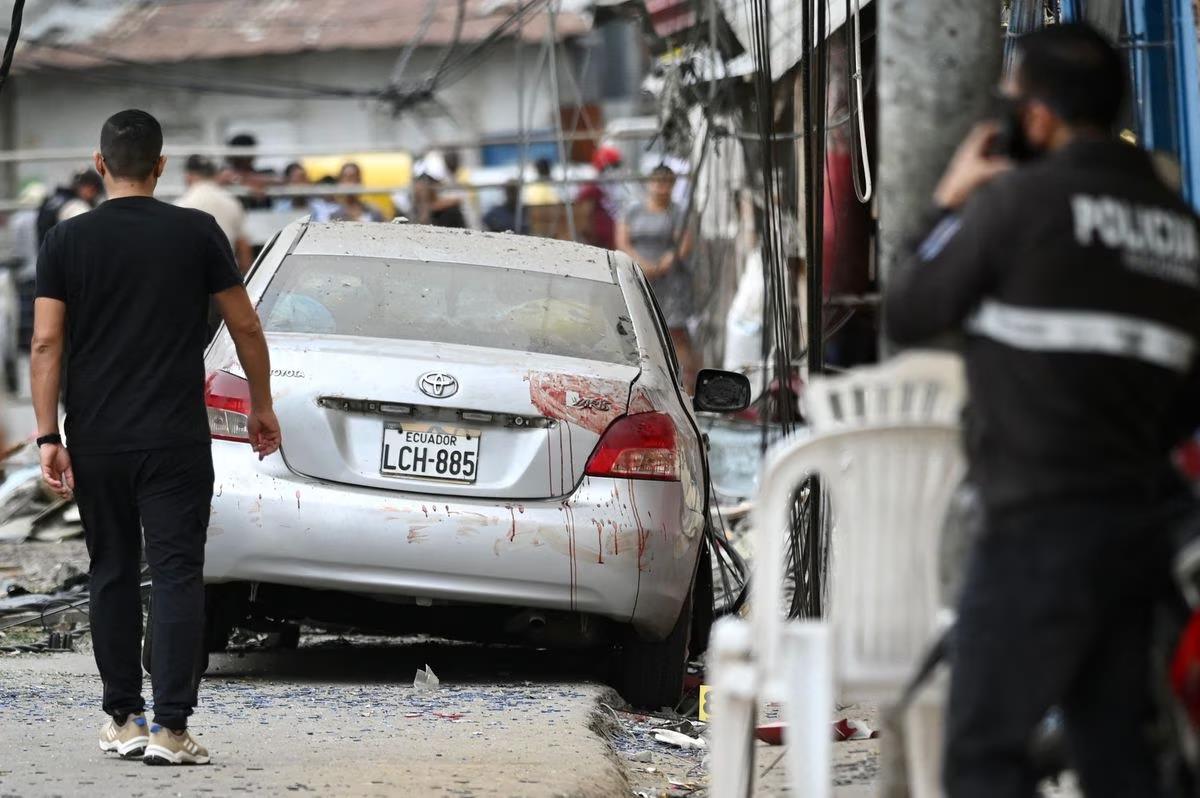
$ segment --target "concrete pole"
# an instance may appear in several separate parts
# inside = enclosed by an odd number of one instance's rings
[[[957,0],[879,0],[878,100],[879,104],[879,273],[883,288],[913,238],[921,234],[929,211],[931,194],[948,160],[969,128],[987,113],[992,89],[999,77],[1002,58],[1001,2],[974,3]],[[902,720],[886,709],[880,756],[880,797],[905,798],[908,794],[904,755],[905,745]],[[881,351],[888,355],[890,346],[883,340]]]
[[[879,252],[880,275],[884,285],[912,237],[920,233],[929,208],[930,196],[950,156],[971,125],[985,115],[1000,69],[1002,49],[1001,2],[965,3],[960,0],[880,0],[879,5]]]
[[[21,79],[10,75],[5,84],[4,89],[0,94],[0,150],[10,150],[17,149],[17,92]],[[0,197],[7,198],[16,196],[18,192],[17,170],[18,164],[14,162],[0,163]]]

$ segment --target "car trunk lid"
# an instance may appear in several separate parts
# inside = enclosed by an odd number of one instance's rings
[[[630,389],[640,370],[634,366],[465,345],[286,333],[270,335],[276,409],[283,431],[282,453],[290,469],[302,475],[331,482],[416,493],[508,499],[536,499],[567,495],[583,475],[589,456],[609,422],[627,411]],[[439,473],[439,458],[446,468]]]

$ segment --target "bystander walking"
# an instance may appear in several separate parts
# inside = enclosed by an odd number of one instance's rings
[[[44,200],[39,208],[37,222],[37,230],[39,245],[45,238],[50,229],[60,222],[82,214],[94,208],[103,198],[104,186],[100,177],[94,171],[87,169],[74,174],[70,185],[57,187],[53,193]]]
[[[42,472],[46,484],[62,497],[75,496],[82,516],[90,560],[90,618],[95,657],[103,683],[103,711],[111,717],[100,732],[100,749],[129,757],[144,755],[146,764],[205,764],[210,753],[189,734],[186,722],[197,702],[198,674],[204,631],[204,552],[213,486],[211,443],[204,402],[205,312],[210,295],[217,299],[248,382],[247,436],[260,459],[278,450],[281,434],[272,407],[268,346],[225,235],[210,214],[161,203],[152,196],[165,166],[159,122],[143,111],[126,110],[105,121],[95,162],[110,197],[99,209],[55,225],[39,252],[31,376]],[[146,722],[142,692],[140,577],[143,541],[152,580],[154,724]],[[65,441],[59,430],[60,367],[65,349],[69,349]]]
[[[616,249],[616,222],[621,216],[622,208],[613,186],[605,183],[602,179],[611,176],[622,164],[621,152],[614,147],[606,145],[597,149],[592,160],[598,179],[585,184],[576,199],[576,203],[584,213],[585,229],[580,231],[585,242],[606,249]]]
[[[211,215],[228,239],[236,257],[239,268],[243,274],[249,269],[252,259],[252,251],[245,232],[246,212],[237,198],[218,184],[215,179],[217,171],[215,166],[206,156],[192,155],[185,161],[185,180],[188,187],[175,203],[180,207],[200,210]]]
[[[692,391],[697,367],[688,324],[693,311],[693,294],[692,277],[688,262],[693,245],[693,235],[684,209],[674,203],[672,197],[676,174],[665,163],[652,171],[646,200],[629,207],[616,229],[616,246],[641,266],[661,309],[681,366],[685,388]]]
[[[329,218],[333,221],[363,221],[378,222],[383,221],[383,213],[373,205],[365,201],[360,193],[347,193],[340,198],[340,208]],[[341,167],[338,179],[338,185],[355,189],[361,188],[363,183],[362,169],[356,163],[348,162]]]
[[[240,187],[246,192],[239,196],[239,200],[247,210],[255,210],[271,208],[271,198],[266,195],[265,189],[277,179],[273,171],[258,169],[255,164],[255,156],[251,154],[230,155],[226,160],[226,165],[218,176],[220,184]],[[257,138],[250,133],[241,133],[231,137],[227,143],[229,147],[246,148],[257,147]]]
[[[528,234],[530,227],[527,213],[518,226],[518,205],[520,201],[520,185],[515,181],[509,181],[504,188],[504,199],[502,203],[493,207],[484,215],[483,222],[486,230],[494,232],[506,232],[510,231]]]
[[[284,169],[284,187],[291,189],[301,189],[312,184],[305,166],[298,162],[291,162]],[[306,195],[294,195],[274,198],[273,210],[277,212],[286,212],[290,211],[305,212],[310,211],[310,197]]]
[[[530,206],[556,205],[562,201],[562,197],[553,182],[552,165],[548,158],[540,158],[535,161],[536,180],[527,185],[523,197],[524,204]]]

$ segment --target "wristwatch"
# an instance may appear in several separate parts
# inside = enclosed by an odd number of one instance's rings
[[[52,433],[36,438],[36,444],[39,448],[42,446],[47,444],[62,445],[62,436],[58,433]]]

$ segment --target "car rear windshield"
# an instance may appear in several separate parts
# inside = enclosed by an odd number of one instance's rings
[[[262,298],[259,309],[266,331],[410,340],[479,346],[627,364],[637,364],[637,345],[621,289],[613,284],[536,272],[492,267],[371,258],[292,255],[284,259]]]

